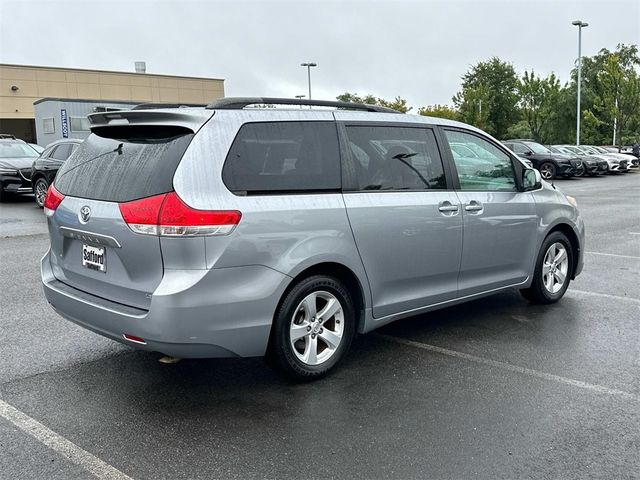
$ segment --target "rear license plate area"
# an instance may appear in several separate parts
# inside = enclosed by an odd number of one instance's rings
[[[101,272],[106,274],[106,251],[105,247],[97,247],[85,244],[82,244],[82,265],[87,268]]]

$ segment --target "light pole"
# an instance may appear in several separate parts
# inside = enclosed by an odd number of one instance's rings
[[[307,67],[308,75],[308,99],[311,100],[311,82],[310,71],[311,67],[316,67],[317,65],[318,64],[312,62],[308,62],[306,63],[301,63],[301,66],[306,67]]]
[[[589,23],[583,22],[580,20],[572,21],[572,25],[577,26],[579,31],[578,38],[578,60],[577,83],[577,106],[576,141],[576,145],[580,145],[580,131],[581,109],[581,32],[583,27],[587,27]]]
[[[295,98],[300,100],[306,96],[304,95],[295,95]],[[300,109],[302,109],[302,103],[300,106]]]

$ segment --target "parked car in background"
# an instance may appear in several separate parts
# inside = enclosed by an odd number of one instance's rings
[[[41,154],[44,150],[44,148],[36,144],[30,143],[29,142],[29,146],[30,146],[39,154]]]
[[[557,154],[552,152],[544,146],[532,140],[520,139],[504,140],[502,143],[519,156],[523,156],[531,161],[535,169],[539,170],[543,179],[548,180],[558,177],[569,177],[583,174],[585,168],[581,160],[574,155]]]
[[[547,147],[555,153],[560,153],[573,156],[577,155],[585,164],[585,173],[591,176],[594,176],[600,174],[606,174],[609,169],[608,163],[605,158],[601,156],[588,154],[578,151],[573,151],[564,145],[554,145]]]
[[[640,165],[640,160],[636,156],[629,152],[621,153],[617,153],[606,152],[610,155],[612,155],[621,160],[626,162],[628,169],[637,169]],[[605,151],[605,149],[601,147],[595,146],[580,146],[590,151],[597,153]]]
[[[31,177],[32,187],[36,203],[39,207],[43,208],[45,199],[49,186],[53,181],[59,169],[82,141],[78,139],[64,139],[52,143],[46,147],[39,157],[33,163]]]
[[[607,152],[605,153],[597,153],[601,158],[607,162],[608,168],[608,173],[612,174],[615,173],[621,173],[627,170],[626,160],[621,160],[616,156],[618,155]],[[573,152],[577,155],[586,155],[590,154],[589,151],[582,146],[570,145],[562,145],[562,147],[568,150]]]
[[[137,348],[183,358],[266,356],[270,363],[298,381],[322,377],[344,358],[356,333],[365,333],[399,319],[517,287],[530,302],[548,304],[559,301],[584,264],[584,224],[574,199],[543,180],[538,171],[526,168],[507,148],[477,128],[459,122],[405,114],[379,106],[339,102],[223,98],[204,108],[119,111],[117,124],[105,113],[91,114],[91,134],[62,167],[47,194],[45,205],[51,248],[40,261],[45,297],[60,315],[95,332]],[[290,109],[244,108],[257,104],[291,105]],[[308,104],[336,110],[296,108]],[[455,152],[452,145],[463,145],[468,149]]]
[[[36,151],[27,143],[12,136],[2,135],[0,138],[0,202],[6,200],[9,195],[15,194],[32,193],[31,174],[31,168],[33,161],[38,155]]]

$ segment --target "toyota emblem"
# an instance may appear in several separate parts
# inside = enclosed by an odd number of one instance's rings
[[[86,224],[89,220],[91,215],[91,211],[90,207],[85,205],[80,210],[79,215],[79,219],[82,224]]]

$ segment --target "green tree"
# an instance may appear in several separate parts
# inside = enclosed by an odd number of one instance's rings
[[[508,128],[506,133],[506,137],[511,138],[519,138],[523,139],[526,138],[530,138],[533,136],[529,124],[526,120],[521,120]]]
[[[512,65],[494,57],[485,62],[480,62],[472,67],[462,78],[462,88],[453,98],[453,102],[460,112],[462,120],[484,129],[489,133],[499,138],[503,138],[508,128],[519,120],[518,101],[518,78]]]
[[[336,99],[340,101],[347,102],[362,103],[366,104],[383,106],[397,110],[402,113],[406,113],[414,108],[408,105],[406,100],[398,96],[393,100],[387,100],[368,94],[364,96],[360,96],[356,93],[345,92],[345,93],[337,96]]]
[[[590,144],[596,144],[601,143],[601,136],[599,129],[603,122],[597,118],[591,110],[588,109],[583,111],[581,125],[581,143],[589,145]]]
[[[519,83],[518,92],[520,97],[519,104],[524,118],[528,125],[531,136],[538,141],[543,141],[545,124],[551,119],[561,90],[560,83],[554,73],[545,78],[541,78],[532,71],[529,74],[526,70]]]
[[[634,113],[633,97],[638,98],[637,87],[632,79],[638,77],[637,70],[640,65],[640,58],[637,45],[631,45],[619,44],[613,52],[605,48],[601,49],[597,54],[590,57],[582,57],[582,78],[581,107],[583,112],[589,110],[599,121],[596,127],[598,143],[610,143],[614,125],[616,119],[621,113],[623,125],[619,125],[616,129],[616,136],[621,142],[627,137],[636,135],[640,123],[640,111],[636,106]],[[577,73],[577,69],[573,69],[571,73],[572,79],[570,86],[574,95],[573,118],[575,126],[575,97]],[[616,108],[616,99],[621,106],[622,112]]]
[[[623,143],[623,133],[627,133],[627,128],[632,123],[632,119],[637,116],[640,109],[640,79],[635,69],[636,62],[640,63],[639,59],[626,59],[616,52],[609,55],[598,78],[602,87],[602,95],[601,99],[604,112],[614,120],[617,141],[619,148]]]
[[[370,94],[362,97],[356,93],[352,93],[346,92],[336,97],[338,101],[368,104],[375,105],[377,104],[377,98]]]
[[[456,109],[446,105],[435,104],[418,108],[418,114],[423,116],[427,116],[450,119],[451,120],[459,120],[459,113]]]

